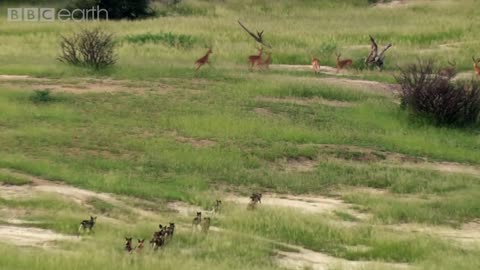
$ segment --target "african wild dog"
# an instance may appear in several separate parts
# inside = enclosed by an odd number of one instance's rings
[[[175,223],[170,223],[168,227],[166,227],[165,234],[165,236],[171,239],[173,237],[175,228]]]
[[[201,212],[197,212],[196,217],[193,219],[192,224],[192,228],[196,229],[196,227],[197,229],[199,224],[200,226],[202,219],[202,214]]]
[[[92,231],[94,226],[96,222],[97,217],[90,216],[90,220],[84,220],[80,223],[79,232],[82,230],[84,231],[88,229],[90,231]]]
[[[204,216],[203,221],[201,225],[202,229],[202,232],[207,233],[208,233],[210,226],[211,222],[211,218],[209,217],[205,217]]]
[[[125,250],[130,253],[130,251],[131,253],[133,249],[132,244],[132,238],[127,238],[126,236],[125,240],[126,240],[125,246]]]
[[[141,252],[143,250],[145,239],[137,239],[137,241],[138,241],[136,246],[135,249],[136,252]]]
[[[221,210],[222,201],[220,200],[216,200],[216,203],[215,201],[213,212],[215,213],[219,213]]]

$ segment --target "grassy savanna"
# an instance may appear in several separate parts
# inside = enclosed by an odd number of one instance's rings
[[[319,55],[322,65],[334,66],[334,53],[338,51],[357,62],[368,53],[368,34],[373,34],[382,45],[392,41],[394,46],[387,54],[385,72],[351,70],[346,77],[391,83],[398,66],[413,61],[418,57],[433,57],[442,63],[455,59],[460,71],[471,72],[471,58],[479,44],[475,37],[478,21],[470,20],[479,4],[474,1],[413,1],[412,5],[393,8],[374,7],[363,1],[185,1],[183,14],[138,21],[123,21],[68,23],[13,23],[0,19],[0,75],[30,75],[25,79],[3,78],[0,82],[0,209],[0,224],[10,227],[12,218],[29,221],[28,225],[76,237],[79,222],[91,214],[100,216],[95,233],[41,248],[20,246],[0,240],[0,269],[149,269],[161,266],[167,269],[275,269],[289,266],[278,263],[277,251],[297,252],[302,248],[344,260],[378,262],[364,269],[390,269],[397,266],[425,269],[476,269],[480,267],[478,235],[469,235],[474,240],[467,243],[434,232],[439,229],[460,232],[466,226],[474,226],[480,217],[480,140],[478,127],[460,128],[438,127],[413,117],[399,108],[397,98],[390,92],[350,81],[346,84],[335,76],[322,74],[315,78],[310,72],[277,69],[261,72],[248,72],[245,57],[256,52],[254,43],[235,21],[239,18],[252,28],[265,29],[265,38],[272,44],[274,64],[308,65],[311,55]],[[213,218],[213,225],[218,228],[207,235],[190,232],[191,218],[170,211],[167,203],[181,201],[210,210],[215,199],[224,199],[233,194],[246,197],[253,191],[287,194],[334,197],[349,207],[319,214],[261,205],[253,212],[233,202],[226,203],[221,214]],[[73,31],[99,26],[114,33],[118,48],[118,63],[109,69],[97,71],[65,65],[56,60],[60,35],[67,35]],[[146,246],[144,253],[128,255],[123,251],[124,237],[150,238],[160,222],[164,224],[175,220],[180,230],[165,249],[156,253]],[[121,205],[93,197],[81,202],[43,191],[31,183],[37,177],[84,189],[115,194],[125,203]],[[195,73],[192,64],[211,45],[213,49],[212,64]],[[52,89],[51,98],[43,102],[36,101],[34,90]],[[139,214],[146,209],[153,215],[145,217]],[[405,231],[394,228],[403,226],[413,229]]]

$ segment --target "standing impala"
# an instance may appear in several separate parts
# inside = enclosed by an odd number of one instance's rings
[[[260,60],[258,64],[258,65],[261,69],[265,69],[268,70],[269,68],[270,63],[271,65],[271,52],[267,52],[267,58],[266,56],[265,60]]]
[[[480,66],[478,64],[479,60],[477,59],[476,61],[474,57],[472,57],[474,64],[474,68],[476,76],[479,77],[480,75]]]
[[[213,53],[212,49],[210,48],[209,48],[206,54],[202,57],[198,59],[195,63],[197,66],[196,70],[197,72],[200,68],[201,67],[206,64],[209,63],[209,57],[211,53]]]
[[[250,65],[250,68],[252,68],[256,65],[260,63],[262,59],[263,49],[263,47],[261,47],[261,48],[257,50],[259,51],[258,55],[251,55],[248,57],[248,61]]]
[[[320,71],[320,63],[319,59],[312,56],[312,69],[314,72],[315,73],[319,73]]]
[[[337,59],[336,61],[337,73],[341,70],[340,69],[346,68],[351,66],[353,62],[351,59],[348,59],[340,60],[341,54],[336,53]]]

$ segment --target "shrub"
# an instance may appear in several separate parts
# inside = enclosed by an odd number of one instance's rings
[[[155,11],[151,8],[151,0],[75,0],[67,7],[70,9],[89,9],[93,7],[99,7],[100,9],[104,9],[108,11],[108,19],[139,19],[149,17],[155,15]],[[99,14],[104,15],[104,12]]]
[[[34,90],[34,91],[30,98],[31,98],[32,101],[36,103],[45,103],[53,101],[54,99],[51,94],[50,92],[51,91],[47,89],[45,90]]]
[[[105,32],[99,28],[96,28],[91,30],[83,30],[68,37],[62,35],[62,39],[60,43],[61,50],[61,54],[58,59],[59,61],[75,65],[82,65],[92,67],[96,69],[103,68],[115,64],[116,58],[114,51],[114,47],[115,45],[112,34]]]
[[[410,109],[414,114],[424,116],[432,120],[438,125],[452,125],[463,126],[478,123],[480,115],[480,83],[476,80],[452,82],[454,74],[445,76],[440,69],[436,68],[433,61],[418,61],[418,63],[412,64],[401,70],[401,74],[396,78],[401,87],[401,103],[403,108]]]

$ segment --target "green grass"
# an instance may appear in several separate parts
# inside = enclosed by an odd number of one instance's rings
[[[9,174],[10,173],[6,173],[0,170],[0,183],[4,184],[5,185],[16,185],[20,186],[23,185],[27,185],[31,183],[31,181],[30,180],[23,177],[21,177]]]
[[[399,153],[414,159],[421,157],[433,162],[457,162],[480,166],[479,127],[467,129],[439,128],[417,120],[399,108],[396,97],[386,92],[358,89],[321,81],[330,75],[316,76],[310,72],[287,70],[249,72],[245,57],[256,52],[255,44],[237,24],[239,18],[252,29],[265,30],[265,37],[272,46],[273,64],[309,64],[312,55],[320,57],[321,64],[334,66],[335,51],[354,60],[356,68],[369,51],[368,35],[373,34],[381,45],[392,42],[394,46],[387,54],[385,71],[352,70],[346,78],[394,83],[397,68],[420,57],[434,57],[441,63],[456,59],[460,71],[471,71],[471,58],[480,44],[475,38],[480,22],[465,19],[474,16],[477,5],[475,0],[418,2],[407,7],[381,9],[371,6],[368,0],[322,1],[302,0],[294,1],[186,0],[181,6],[162,10],[161,17],[149,20],[69,23],[7,23],[5,9],[17,3],[0,4],[0,74],[21,74],[53,79],[56,85],[81,83],[95,79],[118,79],[125,88],[134,88],[140,83],[147,85],[145,91],[87,93],[33,92],[46,88],[43,82],[0,82],[0,167],[92,190],[141,198],[150,202],[125,201],[130,205],[149,208],[166,219],[146,220],[137,213],[92,197],[81,206],[65,198],[46,196],[13,199],[0,196],[0,208],[17,213],[29,212],[23,219],[40,222],[38,227],[74,235],[81,220],[93,214],[100,216],[96,232],[75,243],[60,243],[53,249],[21,248],[1,243],[0,269],[149,269],[161,265],[162,269],[279,269],[274,260],[275,249],[292,249],[278,242],[290,243],[350,260],[375,260],[410,264],[423,269],[478,269],[478,247],[468,248],[423,233],[409,234],[382,229],[384,224],[418,223],[428,225],[449,225],[457,228],[480,217],[480,189],[477,175],[438,172],[427,169],[403,167],[401,161],[389,162],[388,152]],[[320,216],[264,207],[252,212],[227,205],[226,211],[212,222],[226,231],[203,236],[183,229],[166,249],[156,254],[126,255],[122,249],[125,236],[149,238],[159,222],[175,221],[188,224],[191,220],[166,211],[165,201],[179,200],[210,208],[213,202],[230,191],[247,195],[253,191],[338,196],[373,217],[366,221],[342,211]],[[60,35],[96,25],[115,33],[119,60],[116,66],[100,71],[68,66],[56,60]],[[206,51],[205,47],[213,47],[212,64],[195,73],[192,63]],[[27,185],[29,180],[0,170],[0,183],[7,185]],[[288,162],[306,160],[316,163],[311,170],[295,170]],[[371,149],[375,158],[366,157],[364,152],[347,147],[354,146]],[[366,193],[365,188],[382,189],[383,193]],[[169,91],[158,89],[161,82]],[[336,107],[335,102],[351,106]],[[354,224],[350,228],[337,223]]]

